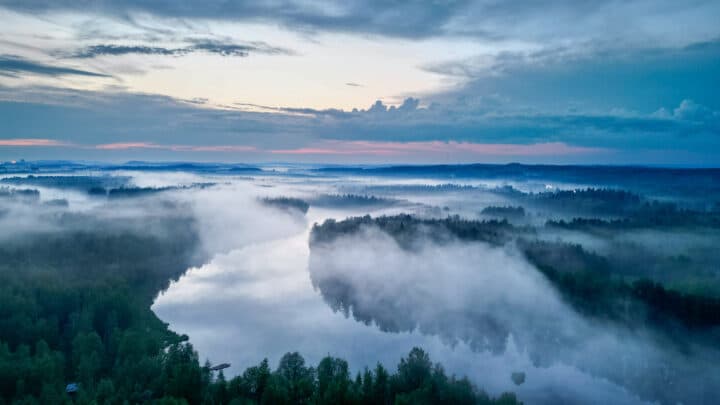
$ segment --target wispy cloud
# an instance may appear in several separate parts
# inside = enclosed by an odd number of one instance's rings
[[[124,142],[122,143],[112,143],[95,145],[94,149],[107,150],[116,150],[139,149],[158,149],[163,147],[157,144],[142,142]]]
[[[105,74],[84,70],[47,64],[26,59],[13,55],[0,55],[0,75],[15,76],[26,74],[31,74],[47,76],[55,76],[72,75],[94,77],[112,77]]]
[[[390,2],[375,1],[325,2],[306,2],[294,0],[281,0],[265,2],[235,1],[192,2],[188,1],[148,1],[126,0],[88,2],[68,0],[41,0],[23,1],[0,1],[5,8],[30,14],[45,14],[56,12],[91,14],[108,16],[151,34],[167,35],[166,29],[137,22],[136,15],[150,15],[180,24],[197,20],[204,23],[208,21],[263,22],[305,32],[346,32],[415,39],[433,37],[469,37],[498,42],[517,39],[527,43],[570,43],[594,38],[620,47],[630,43],[655,43],[684,41],[689,37],[704,37],[711,33],[716,33],[717,17],[720,7],[717,1],[705,0],[686,2],[663,0],[640,2],[612,2],[601,6],[591,1],[526,2],[468,1],[412,1]],[[674,26],[688,27],[680,34]],[[635,23],[627,25],[626,18]]]
[[[301,155],[360,155],[383,156],[400,156],[418,154],[428,155],[437,154],[454,154],[463,153],[468,154],[496,156],[541,156],[590,154],[608,152],[609,150],[604,148],[572,146],[561,142],[540,143],[532,144],[500,144],[482,143],[429,141],[425,142],[342,141],[332,140],[323,142],[319,145],[292,149],[277,149],[269,151],[274,154]]]
[[[236,43],[227,41],[211,40],[202,39],[202,40],[193,39],[188,40],[194,44],[186,49],[194,51],[201,51],[226,56],[246,56],[250,53],[258,53],[270,55],[295,55],[294,51],[290,49],[271,45],[261,41],[255,41],[244,43]]]
[[[240,145],[206,145],[202,146],[178,145],[173,145],[170,149],[174,151],[206,152],[252,152],[257,150],[257,148],[252,146]]]
[[[48,147],[69,146],[69,144],[61,142],[56,140],[50,139],[28,138],[18,138],[14,139],[0,139],[0,147]]]
[[[151,149],[166,150],[182,152],[249,152],[257,150],[254,146],[238,145],[168,145],[144,142],[123,142],[121,143],[111,143],[95,145],[93,149],[104,150],[119,150],[142,149]]]
[[[115,56],[131,54],[150,55],[175,56],[183,53],[187,53],[186,49],[178,48],[168,48],[160,47],[138,46],[107,45],[92,45],[77,51],[70,56],[74,58],[91,58],[99,56]]]
[[[293,55],[294,53],[291,49],[273,46],[263,42],[236,43],[214,40],[205,40],[189,39],[192,45],[176,48],[141,45],[127,45],[101,44],[89,46],[78,50],[66,56],[73,58],[82,59],[93,58],[101,56],[118,56],[134,54],[141,55],[174,56],[182,56],[193,53],[201,52],[223,56],[232,57],[247,57],[251,53],[256,53],[272,55]]]
[[[601,148],[573,146],[560,142],[528,144],[504,144],[430,141],[424,142],[343,141],[339,140],[329,140],[292,149],[263,149],[248,145],[200,145],[162,144],[144,141],[111,143],[92,145],[82,145],[70,144],[51,139],[19,138],[0,140],[0,146],[30,147],[45,146],[74,146],[78,148],[108,151],[117,151],[139,149],[165,150],[179,152],[254,152],[281,155],[355,155],[378,156],[405,156],[420,155],[427,156],[447,154],[468,154],[480,156],[559,156],[604,153],[610,149]]]

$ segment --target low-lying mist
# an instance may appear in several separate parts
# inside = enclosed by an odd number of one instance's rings
[[[513,246],[493,247],[485,243],[455,241],[438,245],[429,238],[414,243],[412,250],[401,247],[394,238],[376,228],[364,227],[360,232],[313,245],[310,258],[310,273],[313,284],[331,307],[357,320],[389,332],[419,331],[424,334],[437,335],[450,345],[463,342],[476,351],[490,351],[502,356],[511,342],[531,358],[535,367],[544,367],[560,363],[615,383],[648,401],[707,403],[720,382],[720,375],[714,372],[720,353],[714,348],[691,344],[680,346],[648,330],[617,327],[613,324],[586,320],[563,302],[553,287]]]
[[[189,339],[203,360],[229,363],[228,377],[267,358],[275,365],[285,352],[298,351],[313,365],[329,354],[349,360],[353,373],[381,363],[391,367],[414,346],[422,347],[451,374],[466,376],[493,395],[513,390],[524,403],[713,403],[720,385],[717,311],[720,306],[720,270],[715,246],[720,242],[720,210],[683,208],[629,192],[591,188],[592,181],[577,181],[583,188],[573,192],[569,183],[546,188],[542,181],[457,179],[383,178],[304,171],[229,173],[131,169],[5,177],[0,186],[0,239],[4,276],[21,285],[32,285],[22,279],[33,270],[33,285],[43,285],[45,276],[89,286],[101,279],[103,288],[140,296],[146,313],[136,318],[155,322],[161,343]],[[56,325],[48,339],[53,350],[71,350],[73,334],[63,344],[60,337],[82,324],[63,320],[90,317],[77,308],[71,316],[52,318],[31,333]],[[114,353],[112,325],[117,314],[104,315],[100,304],[90,323],[97,324],[101,341]],[[19,333],[1,330],[0,340],[20,344]],[[171,338],[146,305],[152,300],[152,311],[178,335]],[[332,224],[322,236],[312,224]],[[512,382],[512,373],[525,373],[525,382]],[[660,284],[636,284],[644,278]]]

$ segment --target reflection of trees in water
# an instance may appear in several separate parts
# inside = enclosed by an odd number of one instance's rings
[[[561,328],[533,328],[529,325],[538,324],[537,320],[530,320],[527,314],[517,312],[512,307],[498,308],[511,313],[492,313],[489,308],[475,307],[467,307],[456,310],[439,307],[432,301],[418,302],[397,297],[375,295],[373,300],[364,299],[368,292],[360,289],[350,281],[342,276],[342,270],[333,271],[336,275],[318,276],[317,266],[322,266],[324,261],[311,258],[310,274],[313,285],[319,290],[324,300],[334,311],[344,313],[346,317],[352,316],[355,320],[368,325],[375,324],[381,331],[394,333],[418,331],[423,334],[437,336],[450,346],[462,341],[476,351],[489,351],[495,354],[501,354],[506,350],[511,334],[516,346],[527,351],[537,364],[548,364],[555,360],[564,349],[577,346],[577,342]],[[326,268],[321,273],[328,273]],[[523,324],[528,327],[519,328]],[[314,250],[310,255],[317,254]]]
[[[536,312],[525,312],[529,308],[513,306],[510,301],[487,307],[475,304],[484,301],[469,299],[460,307],[443,302],[435,302],[432,294],[422,295],[443,285],[434,286],[431,278],[416,282],[410,278],[414,269],[393,263],[393,267],[377,273],[368,266],[381,267],[387,251],[377,250],[382,243],[371,243],[374,234],[364,232],[377,227],[398,242],[394,249],[406,256],[422,255],[422,248],[428,244],[444,249],[448,240],[442,234],[453,233],[452,218],[445,220],[423,220],[402,216],[375,218],[365,217],[336,222],[332,221],[315,227],[311,236],[310,276],[313,284],[331,308],[366,324],[374,324],[385,332],[408,332],[416,330],[423,334],[437,336],[450,345],[463,342],[476,351],[504,352],[510,338],[540,367],[560,363],[574,366],[587,373],[613,381],[646,399],[669,403],[703,403],[713,395],[720,383],[720,376],[712,371],[720,356],[708,343],[712,338],[713,313],[714,301],[670,292],[659,285],[642,282],[627,285],[609,277],[607,262],[577,246],[555,243],[520,242],[519,247],[528,251],[533,261],[544,264],[542,271],[562,294],[583,316],[571,311],[564,314],[548,314],[539,302]],[[367,249],[369,264],[357,264],[363,257],[356,252],[350,255],[355,262],[347,262],[343,249]],[[464,221],[457,229],[482,229],[484,222]],[[440,268],[424,270],[437,273],[438,279],[457,276]],[[498,293],[511,297],[515,294],[524,294],[523,290],[511,288]],[[586,266],[604,270],[596,275],[586,273]],[[477,284],[460,282],[458,288],[476,288]],[[372,272],[365,279],[357,273],[365,270]],[[393,288],[384,288],[391,283],[407,283]],[[478,297],[489,291],[477,291]],[[575,270],[564,271],[568,265]],[[659,297],[669,298],[661,303]]]

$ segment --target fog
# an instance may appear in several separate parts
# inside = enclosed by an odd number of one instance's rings
[[[488,350],[503,357],[510,342],[531,359],[536,374],[545,372],[542,366],[561,364],[574,367],[566,370],[579,371],[626,386],[629,391],[646,399],[707,401],[720,380],[714,370],[720,357],[717,350],[694,347],[686,352],[656,336],[587,321],[562,302],[553,287],[512,248],[494,248],[484,244],[456,242],[440,245],[426,241],[412,251],[404,250],[388,235],[370,228],[355,236],[342,238],[314,249],[310,259],[311,278],[330,306],[358,320],[390,332],[413,331],[438,336],[451,347],[461,341],[476,351]],[[596,401],[602,388],[585,385],[582,390],[590,397],[572,399],[579,402]],[[560,388],[549,386],[541,391],[547,393]],[[550,398],[535,398],[546,403]],[[572,374],[567,374],[567,381],[572,381]]]
[[[606,403],[609,399],[621,403],[638,403],[637,397],[613,383],[559,363],[541,367],[535,366],[526,350],[519,349],[512,338],[508,337],[506,349],[494,353],[483,351],[466,342],[412,329],[389,333],[375,323],[364,324],[331,309],[312,286],[307,270],[309,255],[306,231],[292,237],[252,244],[219,256],[205,266],[192,269],[155,301],[153,309],[177,331],[189,334],[199,353],[215,362],[231,362],[231,374],[268,357],[273,364],[287,351],[298,350],[311,362],[315,362],[327,354],[347,359],[356,372],[379,361],[391,368],[410,347],[419,346],[424,348],[451,373],[468,375],[485,389],[496,395],[504,391],[513,390],[530,403],[541,403],[559,400],[593,403]],[[543,281],[519,268],[511,279],[505,278],[493,283],[495,288],[507,287],[508,282],[519,282],[528,294],[507,306],[497,301],[500,297],[479,297],[478,303],[485,302],[498,310],[513,309],[528,313],[537,303],[552,306],[546,311],[532,311],[545,318],[542,322],[562,319],[550,312],[552,307],[560,311],[565,310],[554,295],[534,286]],[[429,289],[417,291],[412,286],[434,281],[421,268],[416,275],[424,279],[404,287],[390,277],[385,292],[404,292],[419,297],[417,303],[431,314],[449,305],[458,309],[472,299],[474,292],[469,290],[453,291],[456,283],[448,281],[444,292],[422,297]],[[377,256],[369,256],[362,244],[347,258],[366,261],[360,270],[357,266],[346,267],[348,271],[374,269],[376,277],[389,276],[392,263],[380,259],[388,250],[380,248]],[[525,371],[529,379],[521,386],[515,386],[510,379],[512,371]],[[517,259],[502,251],[492,253],[499,264],[511,264]],[[376,279],[367,292],[380,299],[382,294],[370,291],[383,281]],[[468,273],[469,269],[458,266],[453,271]],[[364,252],[364,257],[353,256]]]
[[[371,227],[310,247],[312,225],[333,218],[339,221],[352,216],[410,214],[420,217],[445,217],[449,214],[476,220],[484,207],[518,204],[518,200],[492,190],[509,184],[501,181],[452,181],[456,185],[470,188],[422,188],[450,183],[435,179],[391,179],[357,176],[301,176],[273,171],[250,177],[201,173],[122,171],[101,174],[126,178],[128,187],[170,187],[212,183],[210,187],[174,189],[145,196],[114,200],[71,189],[53,187],[12,185],[7,190],[37,189],[41,196],[34,204],[7,197],[2,203],[0,240],[16,239],[25,234],[68,230],[67,215],[83,215],[74,226],[102,226],[115,231],[129,227],[144,232],[169,232],[155,222],[156,218],[181,214],[193,219],[190,232],[197,232],[197,264],[157,296],[151,309],[177,333],[187,334],[203,360],[232,364],[226,375],[236,374],[266,358],[274,365],[285,352],[298,351],[312,364],[329,354],[348,360],[354,372],[381,362],[390,368],[415,345],[423,348],[451,374],[464,375],[493,395],[513,390],[524,403],[710,403],[720,384],[718,350],[699,341],[677,340],[646,328],[635,328],[588,318],[580,314],[512,242],[501,246],[457,239],[441,244],[421,236],[409,250],[380,229]],[[718,240],[718,231],[640,229],[611,235],[543,228],[544,220],[563,213],[530,208],[522,224],[537,225],[533,238],[580,243],[585,249],[611,255],[619,243],[635,243],[655,255],[678,255],[711,250]],[[289,197],[311,202],[309,212],[263,204],[263,198]],[[340,196],[348,194],[388,199],[371,204],[344,204]],[[546,182],[512,182],[514,189],[537,192],[549,188]],[[526,373],[526,382],[515,385],[509,375],[518,371]],[[55,199],[67,200],[67,207],[44,204]],[[716,258],[709,254],[700,265],[712,267]],[[549,189],[576,187],[560,183]]]

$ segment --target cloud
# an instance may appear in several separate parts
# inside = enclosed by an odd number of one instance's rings
[[[544,46],[537,49],[483,53],[470,58],[441,61],[421,68],[450,77],[460,82],[460,86],[428,96],[429,100],[445,104],[453,100],[470,102],[491,97],[507,106],[512,105],[516,109],[531,109],[542,112],[566,112],[572,108],[583,111],[621,109],[651,113],[661,106],[676,105],[686,98],[715,110],[720,110],[720,98],[713,89],[720,84],[717,73],[720,68],[720,39],[710,41],[695,42],[679,47],[664,45],[657,47],[630,47],[618,49],[605,43],[591,42],[572,45]]]
[[[413,155],[454,154],[465,154],[474,155],[478,158],[485,156],[552,156],[607,153],[608,149],[571,146],[561,142],[528,144],[486,144],[448,141],[402,142],[356,141],[341,141],[331,140],[323,142],[316,146],[311,146],[294,149],[286,149],[270,150],[274,154],[299,155],[367,155],[395,157]]]
[[[203,51],[224,56],[246,56],[251,52],[260,53],[270,55],[294,55],[295,52],[286,48],[273,46],[266,43],[257,41],[244,44],[231,43],[214,40],[191,40],[195,44],[186,49],[197,51]]]
[[[571,146],[560,142],[533,144],[483,144],[451,141],[405,142],[349,141],[328,140],[312,145],[291,149],[263,149],[248,145],[193,145],[163,144],[141,141],[108,143],[93,145],[74,145],[51,139],[0,139],[0,146],[26,147],[51,146],[63,146],[110,151],[139,150],[164,150],[178,152],[203,152],[236,153],[253,152],[280,155],[341,155],[351,156],[356,155],[396,157],[421,156],[429,157],[440,154],[473,155],[479,158],[486,156],[558,156],[609,153],[608,149]]]
[[[89,8],[70,1],[39,1],[27,2],[4,0],[0,5],[17,11],[30,13],[57,12],[91,13],[107,15],[123,21],[134,22],[133,14],[148,14],[165,18],[184,20],[203,19],[250,22],[264,21],[300,30],[324,30],[340,32],[364,32],[404,37],[427,36],[442,32],[443,25],[457,13],[461,12],[467,2],[460,1],[443,4],[413,3],[391,5],[382,3],[347,2],[340,4],[313,4],[301,1],[289,0],[274,2],[234,2],[212,1],[201,4],[190,2],[148,2],[120,1],[111,3],[99,2]]]
[[[71,55],[74,58],[93,58],[99,56],[115,56],[131,54],[151,55],[174,56],[181,54],[187,53],[186,49],[157,47],[139,46],[105,45],[93,45],[82,49]]]
[[[135,46],[107,44],[94,45],[83,48],[69,55],[71,58],[94,58],[100,56],[119,56],[132,54],[147,55],[172,56],[183,56],[191,53],[202,52],[223,56],[246,57],[252,52],[273,55],[290,55],[295,54],[291,50],[284,48],[272,46],[263,42],[252,42],[245,44],[232,43],[214,40],[200,40],[192,39],[193,45],[175,48],[161,47],[139,45]]]
[[[129,139],[162,145],[248,145],[263,150],[311,152],[330,158],[344,154],[323,142],[455,142],[459,144],[500,145],[562,144],[574,148],[613,149],[634,157],[649,149],[658,156],[674,148],[673,159],[687,161],[692,154],[707,156],[720,149],[720,98],[717,92],[720,63],[720,30],[713,18],[720,10],[718,2],[700,1],[690,5],[667,1],[604,4],[564,1],[547,4],[481,1],[380,3],[353,1],[338,4],[292,1],[265,3],[211,1],[205,4],[120,1],[95,3],[89,8],[66,0],[22,2],[0,0],[0,7],[56,19],[65,11],[88,21],[95,14],[102,23],[79,24],[112,35],[83,37],[91,46],[77,50],[74,55],[85,58],[128,54],[178,56],[193,52],[238,57],[254,54],[294,54],[289,50],[262,42],[244,42],[214,35],[209,23],[222,22],[216,26],[242,28],[229,22],[288,28],[303,33],[299,40],[312,40],[312,32],[364,34],[363,38],[380,44],[385,36],[415,41],[425,38],[442,38],[438,41],[422,41],[422,48],[436,52],[423,58],[432,62],[420,67],[441,76],[443,91],[410,95],[400,106],[381,101],[351,110],[313,108],[278,104],[214,104],[212,93],[187,95],[185,101],[148,95],[119,94],[69,95],[60,101],[57,92],[30,103],[2,106],[19,114],[10,120],[19,131],[4,130],[7,137],[45,137],[50,128],[63,128],[82,144],[113,144]],[[18,119],[32,113],[36,116],[47,114],[49,124],[26,119],[22,126]],[[469,49],[478,49],[476,56],[456,59],[450,55],[466,55]],[[467,149],[446,152],[447,160],[459,153],[473,154]],[[26,90],[12,90],[14,99],[25,97]],[[462,52],[443,52],[444,47],[457,45]],[[75,100],[95,97],[97,106]],[[135,151],[168,152],[173,150],[146,148]],[[302,153],[288,153],[289,158],[308,156]],[[202,103],[202,109],[192,108],[191,103]],[[62,112],[64,102],[73,107]],[[362,83],[346,82],[350,88]]]
[[[101,77],[106,78],[111,76],[105,74],[78,69],[59,66],[50,65],[25,59],[14,55],[0,55],[0,75],[15,76],[29,74],[56,77],[59,76],[71,75],[93,77]]]
[[[95,145],[94,148],[100,150],[119,150],[142,149],[158,149],[182,152],[250,152],[258,150],[254,146],[236,145],[166,145],[144,142],[121,142],[119,143],[112,143]]]
[[[287,0],[267,2],[235,1],[231,2],[214,0],[201,3],[186,1],[171,2],[122,0],[111,2],[94,2],[90,5],[70,0],[37,0],[33,1],[1,0],[0,5],[13,10],[32,14],[59,12],[90,13],[110,16],[122,21],[134,22],[133,15],[150,15],[180,22],[198,20],[216,20],[242,22],[264,22],[302,31],[348,32],[406,38],[424,38],[446,36],[480,38],[487,41],[503,41],[517,39],[541,43],[596,39],[623,45],[629,42],[654,43],[687,41],[690,37],[697,40],[711,32],[717,32],[715,17],[720,11],[720,6],[715,2],[708,0],[688,4],[665,0],[650,2],[625,2],[603,3],[563,0],[554,3],[478,1],[460,0],[445,2],[415,2],[349,1],[340,3]]]
[[[720,112],[714,111],[689,99],[684,99],[678,107],[673,110],[673,117],[694,122],[703,122],[714,121],[720,123]]]
[[[113,143],[96,145],[94,148],[102,150],[114,150],[137,149],[149,149],[162,148],[162,146],[156,144],[144,142],[123,142],[119,143]]]
[[[36,139],[38,138],[30,139],[16,139],[0,139],[0,147],[6,146],[17,147],[36,147],[59,146],[68,146],[68,144],[56,140],[48,139]]]
[[[720,149],[720,127],[716,110],[696,102],[680,102],[663,113],[656,108],[648,114],[624,110],[544,112],[519,108],[503,102],[476,102],[472,99],[455,98],[422,106],[418,99],[409,98],[399,106],[389,106],[379,101],[367,108],[350,111],[242,105],[251,109],[217,109],[208,103],[200,104],[156,95],[85,91],[40,87],[32,88],[0,87],[0,110],[6,118],[0,130],[0,138],[44,138],[62,128],[64,139],[77,145],[88,145],[95,153],[77,151],[86,158],[101,158],[100,152],[146,153],[147,158],[182,158],[184,152],[194,159],[217,159],[218,152],[242,152],[243,159],[266,160],[282,155],[295,159],[372,161],[391,158],[406,161],[475,161],[491,157],[500,161],[514,160],[533,161],[612,162],[615,154],[623,152],[635,163],[647,152],[654,163],[670,148],[675,152],[663,156],[686,160],[692,154],[705,155],[708,162],[718,162],[716,151]]]

